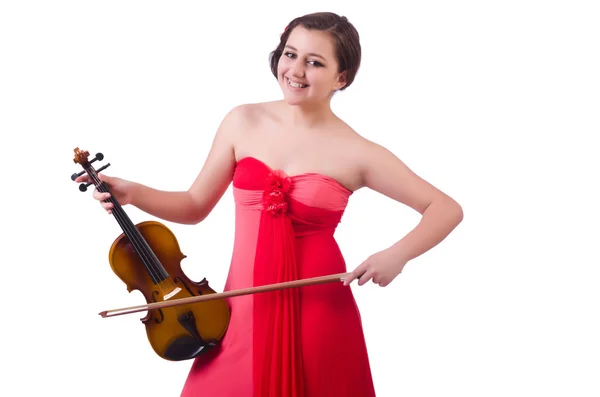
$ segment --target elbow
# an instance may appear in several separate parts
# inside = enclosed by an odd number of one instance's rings
[[[462,206],[459,204],[454,200],[450,198],[450,202],[448,205],[448,212],[455,228],[457,226],[461,223],[464,218],[464,212]]]
[[[189,225],[196,225],[200,223],[205,220],[208,215],[208,213],[207,212],[197,208],[195,208],[191,211],[190,212],[190,216],[186,218],[185,223]]]
[[[444,219],[444,223],[445,223],[452,229],[456,228],[460,224],[464,218],[464,212],[462,206],[456,201],[451,197],[443,193],[437,200],[433,201],[429,207],[436,208],[435,210],[440,217]]]
[[[207,210],[207,205],[201,200],[196,199],[189,191],[188,193],[188,201],[186,206],[187,210],[182,223],[190,225],[195,225],[200,223],[207,217],[211,210]]]
[[[206,219],[207,215],[208,214],[197,216],[195,218],[194,217],[190,223],[192,225],[196,225],[200,223]]]
[[[199,224],[201,221],[202,223],[203,218],[193,217],[187,217],[181,221],[181,223],[187,225],[191,225],[191,226]]]

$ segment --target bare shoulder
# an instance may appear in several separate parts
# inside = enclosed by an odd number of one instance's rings
[[[247,103],[236,106],[227,113],[223,121],[222,125],[225,126],[226,133],[233,136],[243,135],[255,129],[269,119],[275,118],[277,113],[273,102],[264,102],[262,103]]]
[[[247,123],[258,122],[266,118],[273,118],[276,116],[279,104],[280,101],[273,101],[269,102],[262,102],[241,104],[235,107],[228,113],[227,117],[231,117],[239,121],[243,121]]]
[[[224,117],[219,130],[219,133],[233,137],[241,132],[240,131],[249,126],[256,121],[256,112],[260,107],[255,104],[241,104],[232,108]]]
[[[421,213],[435,200],[441,198],[448,200],[453,200],[433,185],[422,178],[389,149],[358,134],[353,131],[348,148],[351,156],[356,159],[356,171],[359,175],[361,187],[369,188],[406,205]]]

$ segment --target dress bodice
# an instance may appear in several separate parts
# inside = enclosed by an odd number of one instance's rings
[[[317,173],[306,173],[290,176],[279,170],[273,169],[263,162],[253,157],[246,157],[238,161],[233,180],[234,196],[236,204],[246,208],[266,211],[275,216],[285,214],[291,218],[297,233],[309,232],[318,229],[334,229],[340,221],[352,192],[331,177]]]

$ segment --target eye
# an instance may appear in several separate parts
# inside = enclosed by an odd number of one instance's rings
[[[321,67],[325,66],[320,62],[315,60],[310,60],[312,61],[307,61],[307,63],[313,66],[317,67]],[[284,52],[283,55],[291,59],[293,59],[297,57],[297,55],[291,52],[287,51],[288,52]]]

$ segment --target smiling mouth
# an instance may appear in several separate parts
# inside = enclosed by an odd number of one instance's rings
[[[293,81],[286,77],[287,78],[285,78],[289,86],[296,88],[305,88],[309,86],[307,85],[298,83]]]

